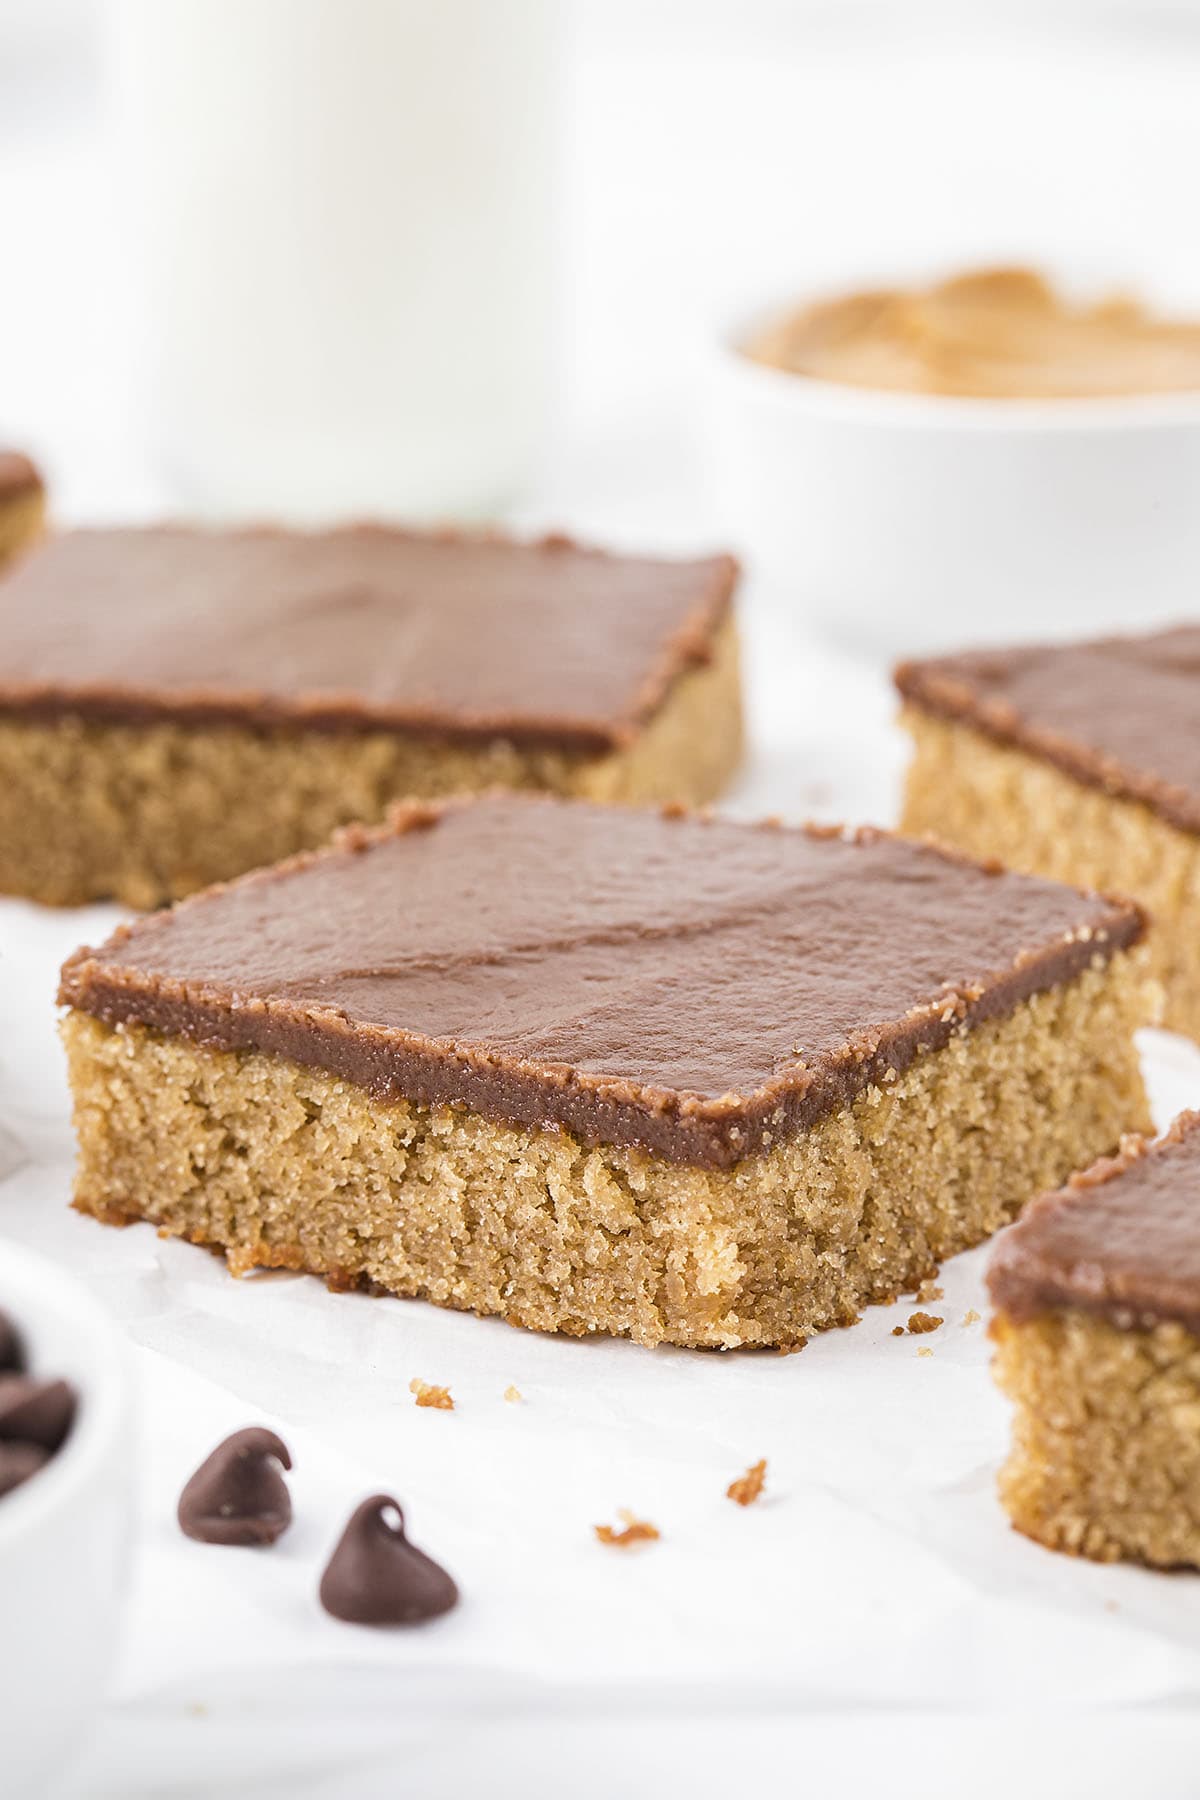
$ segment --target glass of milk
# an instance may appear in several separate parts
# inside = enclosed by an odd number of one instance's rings
[[[556,0],[113,0],[116,91],[137,263],[143,284],[151,426],[160,463],[179,501],[200,512],[312,522],[365,514],[419,519],[488,515],[516,498],[537,460],[548,387],[552,268]]]

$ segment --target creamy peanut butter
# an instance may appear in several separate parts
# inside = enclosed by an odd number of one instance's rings
[[[1200,322],[1157,317],[1133,297],[1118,294],[1090,303],[1072,302],[1031,269],[1000,268],[967,273],[924,288],[864,291],[814,303],[773,322],[748,344],[745,352],[755,361],[810,378],[858,387],[974,397],[1031,398],[1110,396],[1200,390]]]

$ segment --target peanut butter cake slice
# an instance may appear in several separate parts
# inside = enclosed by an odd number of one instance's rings
[[[400,812],[392,822],[143,919],[66,964],[61,991],[80,1153],[75,1205],[111,1223],[139,1218],[225,1252],[235,1272],[261,1265],[301,1269],[550,1331],[626,1333],[644,1345],[791,1345],[926,1277],[941,1258],[990,1234],[1036,1193],[1148,1122],[1132,1032],[1147,1016],[1136,907],[979,866],[894,837],[759,827],[503,793]]]
[[[260,529],[223,532],[176,528],[76,532],[49,542],[0,583],[0,890],[63,905],[110,897],[145,908],[325,841],[342,823],[380,820],[396,799],[501,785],[619,800],[711,800],[731,775],[740,755],[740,694],[731,601],[737,570],[729,557],[677,562],[612,555],[555,538],[526,543],[493,535],[429,535],[367,526],[313,534]]]
[[[18,451],[0,449],[0,566],[32,544],[42,531],[45,517],[45,488],[39,471],[29,457]]]
[[[1014,868],[1104,890],[1133,894],[1150,911],[1152,964],[1166,991],[1164,1024],[1200,1038],[1200,625],[1143,635],[1067,645],[976,652],[904,664],[895,676],[905,704],[903,720],[915,740],[901,828],[911,835],[930,833],[970,854],[997,858]]]
[[[1200,1565],[1200,1113],[1184,1113],[1158,1143],[1129,1139],[1119,1155],[1073,1177],[1066,1188],[1039,1199],[997,1247],[989,1271],[998,1382],[1016,1406],[1014,1447],[1001,1479],[1001,1497],[1016,1527],[1050,1547],[1103,1561],[1127,1558],[1157,1566]]]

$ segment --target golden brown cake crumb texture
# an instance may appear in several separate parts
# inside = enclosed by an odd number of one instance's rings
[[[418,1407],[442,1410],[454,1410],[455,1404],[449,1388],[425,1382],[418,1378],[413,1378],[409,1384],[409,1390],[413,1394]]]
[[[42,534],[45,524],[46,503],[44,490],[39,486],[21,489],[6,497],[0,498],[0,564],[4,564],[34,543]]]
[[[1200,1341],[1179,1323],[1165,1322],[1146,1330],[1122,1329],[1101,1317],[1065,1309],[1018,1323],[1001,1312],[990,1327],[996,1346],[994,1365],[998,1383],[1015,1405],[1013,1449],[1000,1477],[1000,1497],[1016,1528],[1048,1547],[1107,1563],[1127,1558],[1159,1567],[1200,1565]]]
[[[80,1150],[75,1205],[109,1222],[147,1218],[167,1233],[223,1249],[234,1273],[266,1265],[309,1271],[553,1332],[626,1334],[643,1345],[796,1345],[813,1331],[853,1322],[864,1304],[911,1291],[946,1256],[981,1241],[1014,1216],[1031,1194],[1052,1187],[1150,1121],[1132,1036],[1153,1004],[1140,949],[1118,955],[927,1052],[890,1085],[873,1086],[814,1126],[727,1170],[674,1165],[632,1147],[585,1148],[567,1132],[518,1129],[459,1109],[381,1103],[348,1081],[256,1051],[223,1051],[70,1012],[64,1022]]]
[[[626,749],[600,756],[519,746],[499,740],[476,746],[383,732],[352,734],[159,724],[135,725],[0,716],[0,891],[60,906],[111,898],[147,909],[325,842],[337,828],[356,821],[378,822],[396,801],[502,786],[621,803],[709,803],[726,787],[742,755],[742,722],[736,629],[732,619],[719,632],[711,662],[680,677],[657,714]]]
[[[593,1527],[598,1542],[606,1545],[627,1548],[640,1543],[658,1541],[662,1534],[652,1523],[639,1519],[627,1508],[617,1511],[623,1526],[619,1529],[606,1524],[598,1524]]]
[[[731,1482],[726,1491],[726,1497],[743,1507],[749,1506],[757,1500],[764,1490],[767,1464],[765,1459],[761,1459],[746,1469],[745,1473]]]
[[[1200,1039],[1200,840],[1171,825],[1141,803],[1117,798],[1081,783],[1027,753],[998,744],[974,730],[907,707],[902,718],[916,745],[908,773],[901,829],[908,836],[930,835],[973,856],[996,859],[1014,869],[1138,899],[1149,911],[1152,968],[1165,989],[1164,1025]]]

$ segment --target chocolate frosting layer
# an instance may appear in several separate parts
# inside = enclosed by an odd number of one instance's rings
[[[315,534],[266,529],[220,532],[179,527],[76,532],[50,540],[0,583],[0,710],[27,714],[358,731],[387,729],[460,739],[503,738],[599,754],[631,741],[684,670],[708,660],[737,577],[731,558],[673,561],[611,555],[554,537],[528,543],[494,536],[425,535],[362,525]]]
[[[900,693],[919,709],[965,723],[994,740],[1029,751],[1083,783],[1144,804],[1184,831],[1200,832],[1200,624],[1133,637],[1114,637],[1082,643],[979,651],[899,665],[895,677]]]
[[[816,1120],[968,1024],[1000,1014],[1143,935],[1137,907],[970,863],[944,852],[867,830],[852,837],[497,793],[436,808],[409,806],[381,831],[351,830],[335,848],[264,870],[119,929],[100,950],[81,949],[64,967],[60,999],[113,1025],[129,1021],[220,1048],[258,1048],[342,1075],[384,1099],[463,1104],[494,1118],[536,1128],[565,1127],[589,1143],[637,1144],[677,1163],[725,1167]]]
[[[1039,1198],[1000,1240],[989,1265],[988,1284],[994,1304],[1011,1317],[1024,1322],[1060,1309],[1078,1309],[1104,1317],[1124,1328],[1145,1328],[1173,1319],[1200,1336],[1200,1113],[1184,1112],[1159,1141],[1129,1140],[1120,1157],[1102,1160],[1071,1179],[1066,1187]]]

